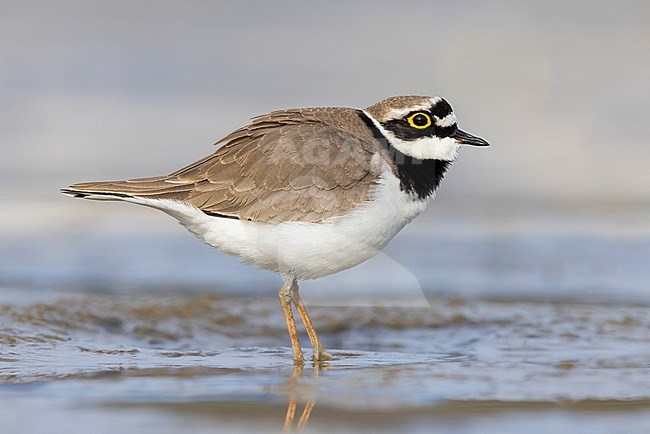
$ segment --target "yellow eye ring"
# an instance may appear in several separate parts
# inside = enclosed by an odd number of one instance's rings
[[[413,114],[407,118],[409,125],[417,129],[425,129],[431,126],[432,122],[431,117],[427,114],[422,112],[418,112]]]

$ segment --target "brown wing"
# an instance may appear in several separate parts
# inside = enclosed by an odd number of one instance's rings
[[[275,223],[290,221],[318,222],[345,213],[367,199],[379,173],[370,162],[376,150],[372,136],[353,109],[316,108],[280,111],[255,118],[252,123],[235,131],[220,141],[225,144],[213,154],[167,176],[114,182],[83,183],[71,186],[66,193],[87,193],[177,200],[193,205],[209,214],[233,217],[245,220]]]

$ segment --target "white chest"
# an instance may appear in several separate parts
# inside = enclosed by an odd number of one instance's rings
[[[418,200],[400,190],[399,180],[387,170],[380,180],[371,200],[360,205],[347,215],[334,218],[320,224],[295,222],[272,224],[245,221],[208,216],[195,208],[176,202],[171,202],[155,206],[176,218],[189,230],[208,244],[258,267],[282,273],[294,272],[298,279],[312,279],[332,274],[359,264],[373,257],[407,224],[426,209],[431,200]]]

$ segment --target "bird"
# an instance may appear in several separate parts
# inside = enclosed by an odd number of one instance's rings
[[[129,202],[160,210],[175,218],[200,240],[248,264],[278,273],[284,278],[278,293],[292,348],[294,363],[304,363],[293,307],[301,318],[312,346],[314,363],[333,358],[322,343],[300,295],[298,281],[323,277],[355,266],[377,255],[397,233],[429,206],[451,163],[455,161],[461,146],[490,146],[486,140],[459,129],[456,115],[447,100],[441,97],[406,95],[386,98],[364,109],[344,107],[318,107],[278,110],[252,118],[250,122],[219,140],[213,153],[168,175],[127,180],[76,183],[60,191],[75,198]]]

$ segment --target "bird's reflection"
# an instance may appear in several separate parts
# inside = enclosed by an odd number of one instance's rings
[[[284,428],[284,432],[290,432],[295,429],[299,431],[305,428],[308,422],[315,405],[315,399],[311,396],[306,401],[300,417],[297,422],[295,420],[298,407],[298,403],[304,401],[300,395],[299,379],[303,374],[304,367],[302,363],[294,364],[294,369],[292,373],[288,378],[288,403],[287,412],[285,417]],[[321,370],[328,370],[329,364],[325,362],[321,362],[312,364],[312,377],[318,377]]]

